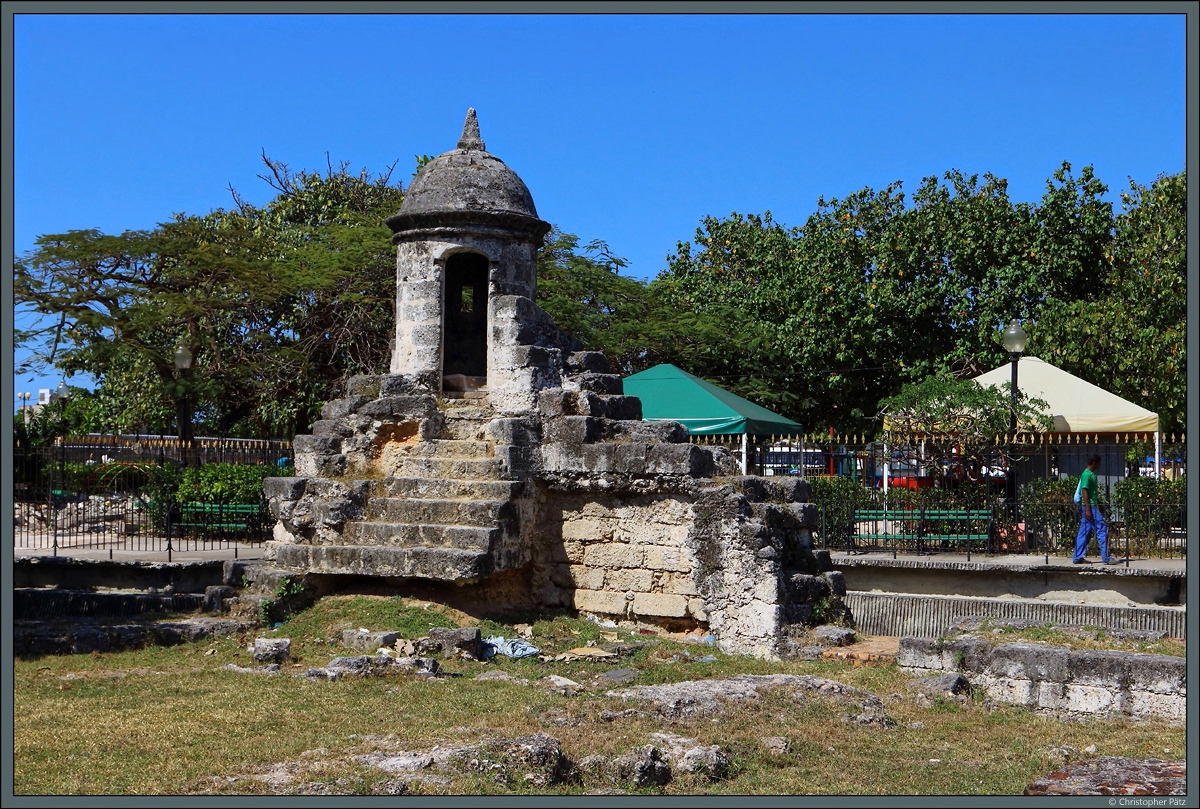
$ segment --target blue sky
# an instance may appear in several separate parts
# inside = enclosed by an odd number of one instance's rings
[[[604,239],[637,278],[655,277],[678,241],[690,239],[703,216],[770,212],[784,225],[802,225],[818,200],[899,181],[912,193],[921,178],[954,169],[1006,178],[1014,200],[1036,201],[1059,164],[1092,165],[1115,201],[1130,177],[1142,184],[1185,168],[1185,18],[1181,15],[909,15],[368,15],[16,15],[14,22],[14,253],[23,254],[40,235],[90,227],[110,232],[153,227],[176,212],[201,213],[231,205],[230,184],[251,202],[266,202],[271,190],[258,178],[261,151],[298,169],[323,169],[327,157],[378,173],[396,161],[396,177],[410,178],[415,156],[453,149],[468,107],[476,107],[483,139],[530,187],[540,216],[582,239]],[[57,375],[15,376],[16,392],[58,385]]]

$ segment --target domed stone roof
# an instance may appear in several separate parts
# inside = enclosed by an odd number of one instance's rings
[[[530,192],[518,175],[498,158],[487,152],[480,136],[475,110],[470,108],[457,148],[438,156],[422,167],[408,188],[399,212],[386,221],[396,237],[407,231],[443,226],[459,226],[473,223],[535,231],[540,237],[551,228],[539,219]]]

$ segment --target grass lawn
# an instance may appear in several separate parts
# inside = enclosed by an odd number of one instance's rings
[[[482,621],[442,607],[388,597],[341,596],[325,598],[278,629],[167,648],[18,660],[14,664],[14,788],[17,795],[78,794],[395,794],[588,794],[615,786],[586,774],[563,783],[541,784],[505,767],[470,767],[452,777],[408,778],[375,766],[382,757],[549,733],[573,763],[595,755],[612,758],[653,742],[653,733],[670,733],[722,748],[732,763],[722,779],[678,771],[668,784],[649,787],[616,786],[636,794],[849,794],[1016,795],[1036,779],[1062,766],[1064,745],[1081,751],[1094,744],[1098,756],[1185,759],[1186,729],[1165,721],[1098,718],[1067,721],[975,698],[922,705],[911,685],[914,676],[892,665],[865,668],[824,661],[780,663],[726,655],[676,636],[642,634],[567,617],[512,616]],[[606,661],[496,658],[489,663],[453,659],[439,662],[456,677],[422,679],[407,675],[315,681],[291,675],[349,653],[339,643],[342,629],[398,630],[415,639],[434,626],[478,625],[486,635],[514,636],[521,621],[531,626],[531,641],[551,656],[593,642],[623,655]],[[721,712],[666,719],[648,705],[605,695],[614,688],[745,674],[805,674],[836,680],[879,696],[887,722],[855,723],[860,704],[782,688],[760,690],[758,698],[724,703]],[[222,669],[223,663],[254,666],[245,646],[257,636],[291,638],[293,659],[279,676],[253,675]],[[569,696],[547,687],[549,674],[569,678],[584,688]],[[634,680],[617,685],[596,677],[618,668],[634,669]],[[515,680],[474,680],[478,674],[500,670]]]

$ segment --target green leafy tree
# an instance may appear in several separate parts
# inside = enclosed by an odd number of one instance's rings
[[[1011,419],[1015,412],[1019,432],[1046,432],[1053,428],[1053,418],[1044,399],[1020,397],[1014,409],[1009,386],[995,387],[981,385],[972,380],[939,375],[905,385],[899,393],[880,402],[880,413],[892,458],[912,464],[961,468],[969,479],[976,480],[984,467],[1008,466],[1020,453],[1010,437]]]
[[[351,174],[345,164],[322,173],[291,172],[286,165],[263,156],[275,198],[261,208],[248,204],[234,191],[236,210],[177,217],[153,230],[111,236],[92,230],[40,237],[35,250],[17,262],[15,285],[18,306],[44,317],[41,326],[18,334],[18,341],[35,350],[31,364],[90,373],[99,381],[96,394],[88,399],[104,430],[124,430],[162,423],[165,408],[172,413],[180,438],[189,439],[197,423],[224,434],[269,435],[290,432],[311,420],[347,375],[386,370],[394,318],[394,255],[384,218],[397,210],[404,195],[389,175]],[[174,356],[181,347],[193,358],[190,367],[177,369]]]
[[[1056,300],[1045,309],[1031,338],[1031,350],[1068,371],[1158,413],[1163,431],[1186,430],[1186,213],[1186,173],[1159,177],[1149,188],[1130,182],[1130,190],[1122,195],[1124,210],[1117,219],[1111,247],[1076,297]]]
[[[250,391],[243,414],[278,433],[291,426],[304,426],[316,418],[323,403],[336,396],[345,379],[355,374],[387,372],[394,333],[396,275],[395,252],[385,219],[400,209],[404,191],[392,179],[394,164],[383,173],[350,172],[347,163],[328,165],[325,173],[292,170],[285,164],[262,155],[267,171],[261,177],[277,194],[262,208],[249,205],[234,191],[240,217],[244,217],[255,235],[268,243],[273,270],[289,280],[286,292],[269,311],[271,341],[260,362],[244,366],[250,373],[242,382]]]
[[[705,218],[692,243],[681,243],[658,284],[669,281],[676,289],[675,301],[701,319],[712,317],[731,327],[719,349],[747,375],[757,373],[762,390],[734,389],[811,427],[831,426],[851,431],[871,428],[881,399],[897,394],[903,385],[940,372],[973,376],[1004,361],[999,332],[1014,316],[1025,320],[1032,335],[1045,308],[1056,301],[1078,298],[1112,243],[1111,206],[1100,198],[1106,190],[1087,167],[1076,177],[1065,162],[1049,181],[1040,205],[1012,202],[1005,181],[990,175],[968,176],[956,171],[924,180],[909,204],[897,182],[880,191],[865,188],[842,199],[822,199],[803,227],[790,229],[766,217],[732,215],[726,219]],[[711,379],[709,370],[687,368]]]
[[[53,318],[51,325],[17,334],[19,342],[43,348],[33,356],[70,374],[83,371],[102,379],[108,367],[139,368],[173,407],[180,439],[191,439],[195,402],[214,396],[211,377],[176,368],[175,352],[182,347],[195,357],[219,364],[225,347],[216,336],[229,334],[228,320],[238,321],[244,334],[250,336],[242,314],[248,306],[263,306],[282,292],[279,280],[251,248],[254,236],[240,223],[213,216],[203,218],[179,216],[151,231],[130,231],[113,237],[92,229],[39,237],[36,250],[17,262],[14,286],[18,305],[36,314]]]

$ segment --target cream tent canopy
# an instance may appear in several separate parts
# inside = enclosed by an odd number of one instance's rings
[[[1023,397],[1035,397],[1046,401],[1053,416],[1055,432],[1119,433],[1159,432],[1159,419],[1157,414],[1123,399],[1035,357],[1024,356],[1019,359],[1017,387]],[[1006,364],[974,378],[980,385],[998,387],[1011,382],[1011,364]]]

